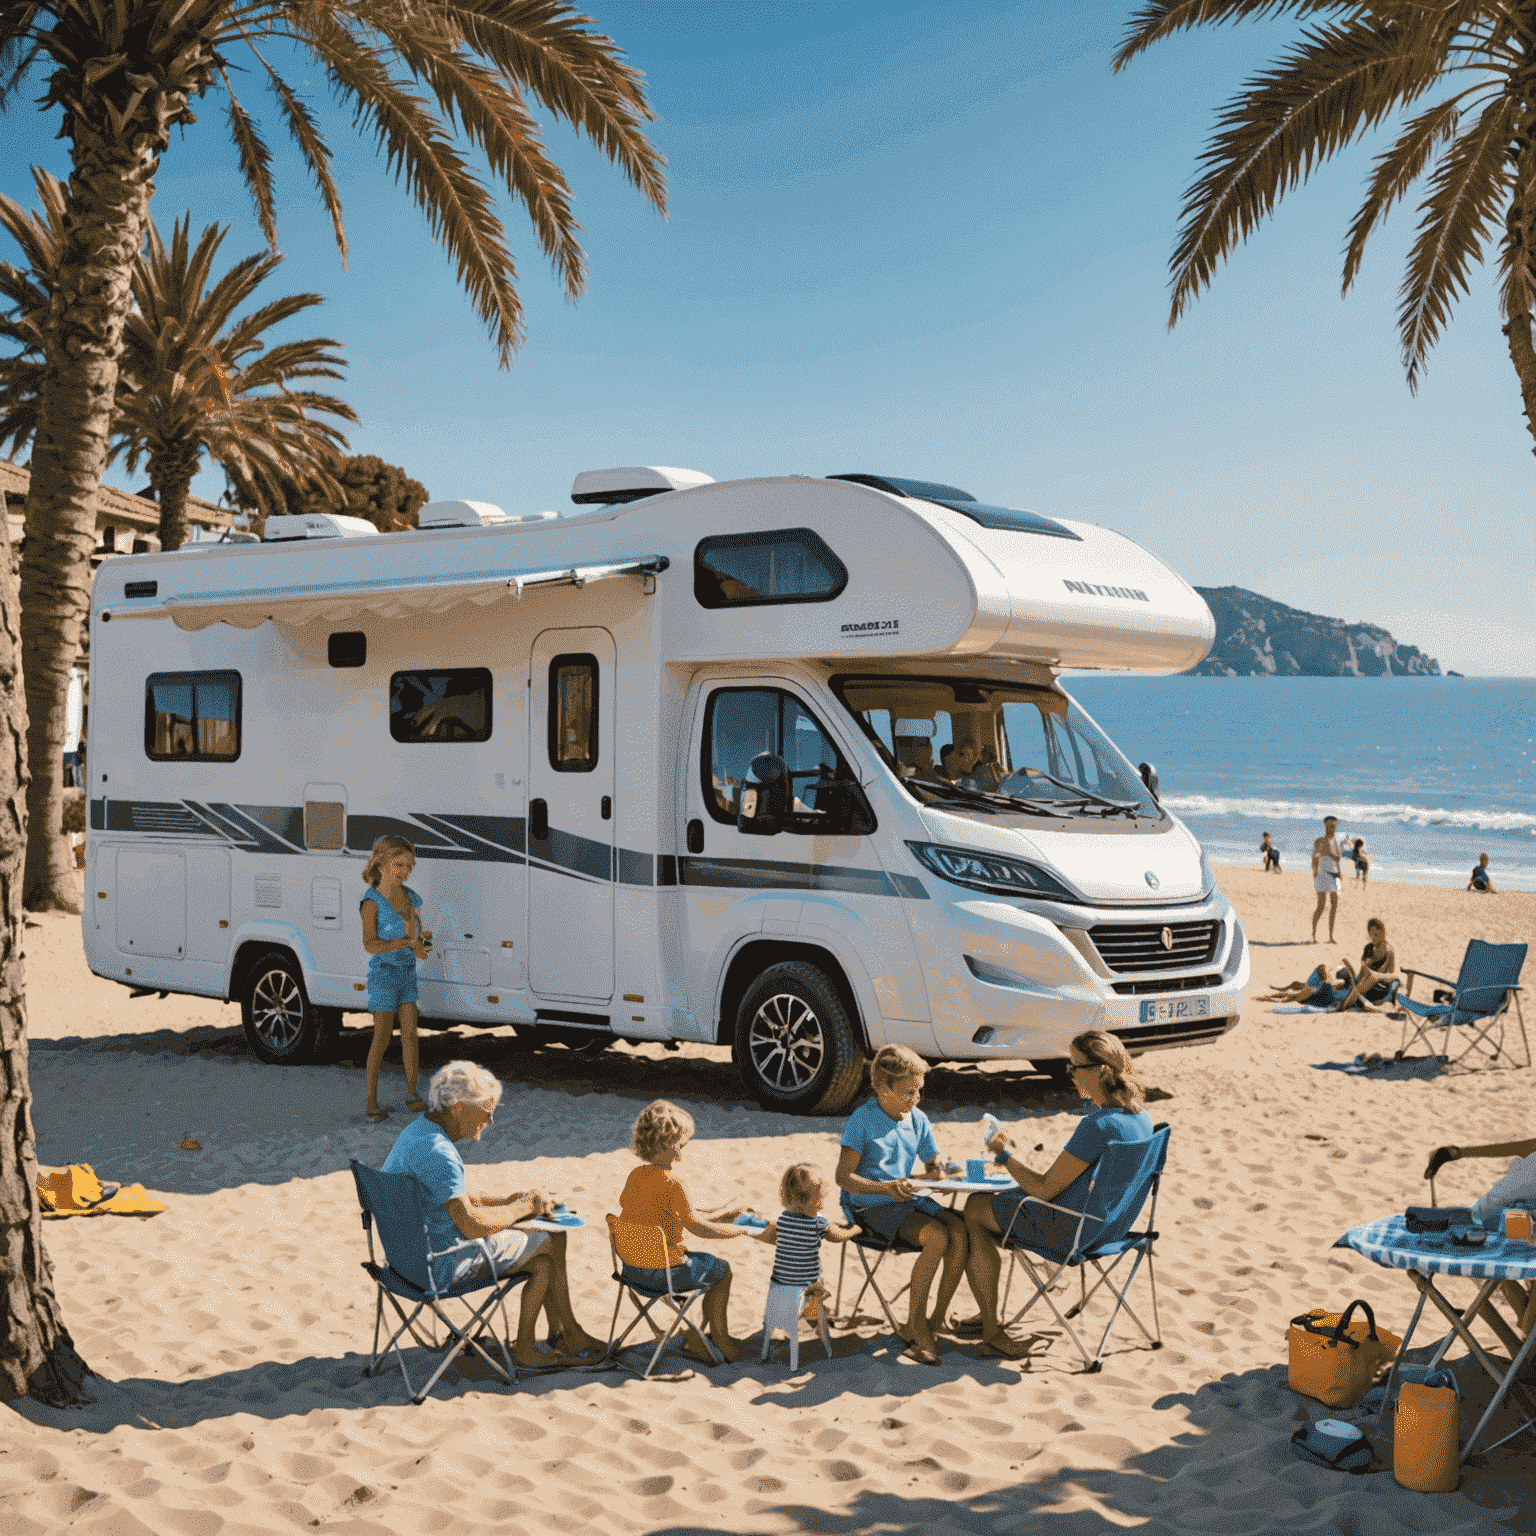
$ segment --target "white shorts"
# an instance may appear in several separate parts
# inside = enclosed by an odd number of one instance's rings
[[[1333,874],[1318,874],[1314,879],[1314,888],[1317,893],[1337,893],[1340,889],[1340,876]]]
[[[548,1244],[548,1234],[515,1226],[493,1234],[485,1240],[483,1249],[478,1245],[472,1250],[466,1250],[455,1269],[454,1284],[459,1285],[472,1278],[488,1281],[505,1276],[522,1265]],[[487,1264],[484,1250],[489,1250],[491,1265]]]

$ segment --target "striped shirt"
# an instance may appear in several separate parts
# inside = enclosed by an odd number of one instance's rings
[[[827,1217],[819,1215],[812,1217],[786,1210],[782,1212],[777,1224],[776,1255],[771,1277],[772,1284],[803,1288],[816,1282],[820,1277],[820,1246],[822,1235],[831,1225]]]

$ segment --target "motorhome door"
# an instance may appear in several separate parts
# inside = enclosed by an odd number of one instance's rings
[[[615,643],[608,630],[592,628],[544,631],[536,638],[531,656],[528,791],[528,952],[530,989],[540,998],[594,1002],[612,998],[614,981],[614,937]]]

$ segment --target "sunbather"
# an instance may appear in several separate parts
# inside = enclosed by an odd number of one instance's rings
[[[1369,1011],[1386,1011],[1381,1007],[1392,995],[1392,978],[1396,970],[1395,955],[1387,940],[1385,924],[1380,918],[1371,918],[1368,923],[1369,942],[1363,950],[1359,970],[1355,971],[1346,957],[1339,967],[1340,977],[1347,985],[1346,995],[1334,1005],[1337,1012],[1359,1007]]]
[[[440,1287],[527,1269],[532,1277],[522,1288],[520,1321],[514,1356],[519,1367],[533,1370],[565,1367],[604,1349],[604,1342],[588,1334],[573,1316],[567,1279],[565,1234],[529,1230],[518,1223],[553,1212],[554,1200],[539,1192],[515,1192],[496,1197],[467,1192],[464,1164],[454,1142],[479,1139],[491,1123],[502,1092],[501,1082],[488,1070],[468,1061],[451,1061],[434,1074],[428,1088],[426,1112],[407,1124],[382,1166],[383,1173],[410,1173],[429,1191],[425,1206],[432,1251],[440,1254],[467,1239],[484,1241],[434,1262],[434,1278]],[[548,1319],[551,1353],[538,1351],[534,1330],[541,1308]]]
[[[1323,965],[1318,965],[1306,980],[1293,982],[1264,994],[1258,994],[1254,1000],[1265,1002],[1282,1002],[1322,1008],[1332,1008],[1338,1000],[1338,993],[1329,979]]]

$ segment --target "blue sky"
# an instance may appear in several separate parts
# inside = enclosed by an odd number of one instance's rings
[[[1288,24],[1191,34],[1162,45],[1115,77],[1108,62],[1133,4],[1096,0],[937,5],[895,0],[594,0],[588,9],[645,73],[670,180],[670,217],[660,219],[586,143],[552,125],[548,143],[572,179],[592,275],[578,305],[565,303],[517,206],[505,206],[530,335],[512,371],[498,372],[493,349],[414,206],[300,63],[337,155],[353,258],[344,273],[308,180],[271,123],[285,264],[269,286],[326,295],[293,332],[338,338],[351,362],[344,393],[362,416],[352,447],[402,464],[437,496],[490,500],[512,510],[565,506],[579,470],[636,463],[682,464],[716,476],[871,471],[947,480],[985,499],[1108,524],[1147,545],[1199,585],[1239,584],[1315,612],[1377,622],[1467,674],[1536,675],[1532,446],[1502,335],[1491,273],[1478,273],[1414,398],[1398,362],[1393,313],[1415,213],[1410,203],[1377,236],[1353,294],[1339,298],[1342,241],[1375,148],[1359,145],[1293,193],[1172,333],[1167,332],[1167,266],[1182,196],[1220,103],[1296,30]],[[230,257],[261,245],[214,100],[163,160],[153,210],[164,228],[190,206],[196,223],[231,222]],[[31,201],[30,163],[68,170],[55,122],[20,104],[1,119],[0,191]],[[211,470],[196,489],[216,498],[223,478]]]

